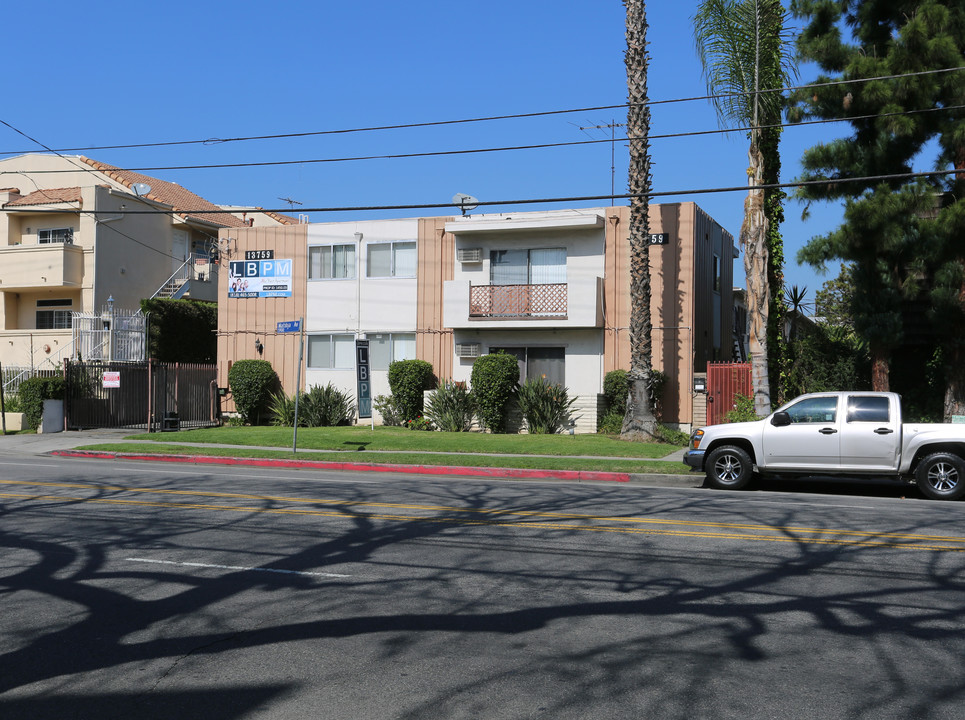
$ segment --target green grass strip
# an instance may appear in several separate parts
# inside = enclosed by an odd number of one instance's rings
[[[321,461],[326,462],[350,462],[372,464],[429,465],[557,470],[600,471],[610,472],[670,474],[689,474],[688,468],[681,463],[628,458],[622,459],[560,457],[552,456],[498,456],[463,453],[453,454],[341,452],[279,451],[247,447],[189,446],[164,443],[153,444],[121,443],[102,443],[78,447],[77,449],[120,453],[182,455]]]
[[[610,436],[597,434],[551,435],[428,432],[414,431],[396,427],[380,427],[349,426],[329,428],[299,428],[297,442],[298,450],[370,450],[412,452],[437,452],[513,454],[527,454],[565,457],[580,456],[617,457],[650,459],[664,457],[680,448],[669,444],[629,442]],[[291,448],[293,443],[293,428],[273,427],[225,427],[181,431],[174,437],[174,433],[148,433],[129,436],[125,439],[145,440],[167,444],[174,442],[213,443],[246,446],[260,446]]]

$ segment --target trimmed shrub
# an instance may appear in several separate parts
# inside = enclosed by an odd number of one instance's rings
[[[273,393],[279,389],[279,380],[269,361],[249,359],[234,361],[228,373],[229,386],[236,408],[245,424],[258,424],[265,413]]]
[[[475,409],[474,401],[464,382],[445,381],[427,397],[424,415],[442,431],[451,432],[467,432],[471,430]]]
[[[151,298],[141,300],[141,308],[144,313],[150,313],[148,348],[149,356],[163,362],[214,363],[217,357],[217,304],[192,300]]]
[[[397,407],[396,399],[392,396],[379,395],[374,398],[373,402],[373,406],[380,415],[382,419],[383,426],[400,426],[405,423],[401,416],[401,410]]]
[[[388,373],[389,385],[402,421],[409,421],[423,414],[424,404],[424,391],[432,389],[435,385],[435,378],[431,364],[422,360],[403,360],[390,363]]]
[[[567,389],[561,385],[547,383],[542,377],[529,379],[520,385],[517,391],[517,397],[520,409],[527,423],[529,432],[533,434],[554,434],[571,423],[571,409],[577,398],[568,398]]]
[[[614,370],[605,374],[603,385],[603,391],[606,403],[607,415],[618,415],[622,418],[626,412],[630,384],[627,370]]]
[[[350,424],[355,419],[355,405],[352,398],[330,383],[324,387],[318,386],[313,387],[299,400],[299,425],[304,417],[304,424],[311,427],[331,427]]]
[[[622,431],[624,417],[625,413],[609,412],[598,419],[598,433],[607,434],[620,434]]]
[[[471,387],[476,406],[476,411],[482,423],[493,433],[505,433],[506,420],[519,378],[519,366],[515,356],[505,353],[483,355],[475,361],[471,374]]]
[[[41,425],[44,399],[64,399],[66,387],[65,379],[61,377],[34,377],[28,379],[21,384],[18,393],[26,427],[33,430]]]

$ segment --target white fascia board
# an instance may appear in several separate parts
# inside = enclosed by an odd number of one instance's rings
[[[574,230],[585,229],[589,230],[603,228],[604,224],[604,217],[595,213],[576,215],[564,215],[533,217],[520,216],[514,217],[456,220],[446,223],[445,231],[457,236],[472,234],[518,232],[565,229]]]

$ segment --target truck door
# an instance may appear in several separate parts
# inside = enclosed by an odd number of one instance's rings
[[[762,440],[766,469],[837,470],[840,459],[840,435],[838,425],[838,395],[806,397],[785,408],[792,422],[788,425],[778,427],[766,422]]]
[[[890,396],[856,394],[847,396],[845,421],[841,429],[841,460],[842,470],[866,471],[871,470],[896,471],[899,462],[901,435],[897,399]]]

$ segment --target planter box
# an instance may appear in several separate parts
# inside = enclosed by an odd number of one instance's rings
[[[65,420],[64,409],[64,401],[47,399],[43,401],[43,411],[41,424],[38,429],[38,433],[52,433],[64,431]]]
[[[6,412],[8,413],[4,413],[4,420],[7,432],[15,431],[19,431],[23,429],[23,413]]]

